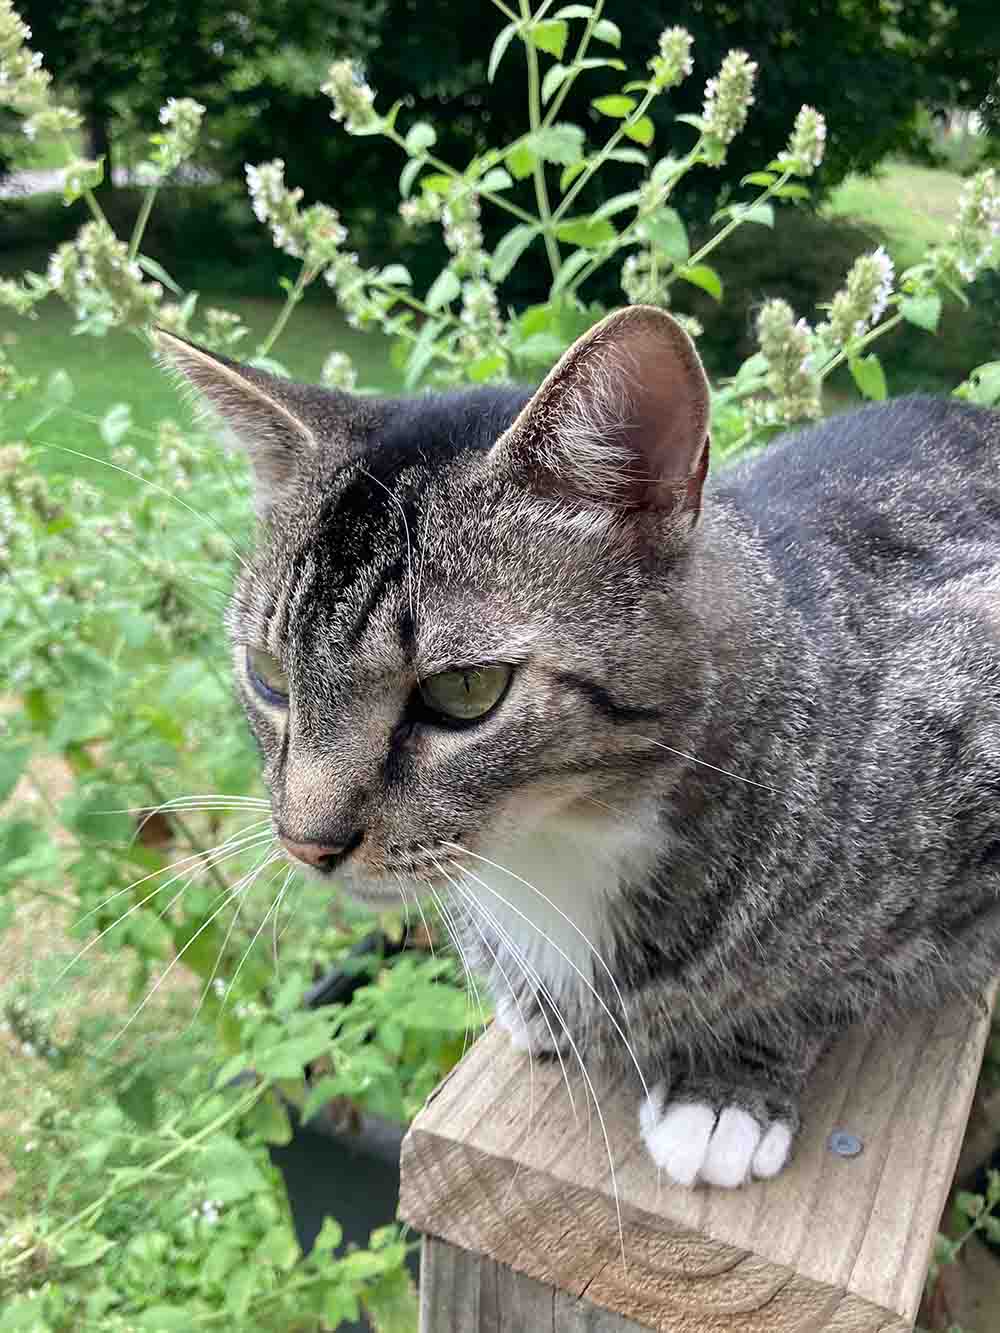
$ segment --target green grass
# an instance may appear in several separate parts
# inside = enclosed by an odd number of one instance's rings
[[[955,215],[963,178],[956,173],[899,162],[889,162],[874,176],[850,176],[835,189],[822,210],[822,215],[832,220],[848,222],[870,232],[873,238],[883,242],[901,270],[921,260],[929,245],[947,240],[948,228]]]
[[[149,446],[141,431],[152,430],[165,417],[189,424],[190,410],[167,376],[156,365],[144,340],[116,330],[101,338],[72,335],[72,315],[64,304],[51,297],[38,307],[38,319],[26,320],[0,308],[0,341],[21,373],[37,377],[43,387],[56,370],[65,369],[74,383],[73,411],[100,418],[112,404],[126,402],[131,408],[135,429],[123,441],[143,451]],[[348,353],[356,365],[360,386],[394,390],[399,387],[399,375],[389,366],[387,341],[380,335],[350,329],[331,300],[322,294],[299,305],[271,353],[298,379],[316,383],[325,357],[334,348]],[[104,458],[108,453],[97,428],[68,413],[57,414],[35,430],[27,431],[40,410],[37,392],[24,403],[6,406],[0,415],[0,440],[16,440],[26,435],[32,443],[73,449]],[[248,354],[268,330],[282,305],[280,299],[227,297],[216,302],[239,313],[252,332],[246,344]],[[117,494],[122,492],[105,467],[75,459],[73,470]],[[66,456],[55,448],[43,470],[66,471]],[[202,309],[215,303],[210,294],[202,296]],[[8,271],[17,272],[16,262],[7,262]]]

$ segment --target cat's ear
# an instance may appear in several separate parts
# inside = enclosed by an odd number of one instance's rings
[[[295,398],[309,392],[305,387],[218,356],[161,329],[155,329],[152,335],[158,359],[167,370],[177,374],[230,430],[246,450],[253,466],[257,513],[262,518],[293,491],[302,468],[317,451],[316,437]]]
[[[608,316],[581,337],[564,355],[493,450],[493,461],[518,482],[538,492],[602,507],[653,511],[685,517],[692,528],[697,519],[708,462],[709,385],[691,338],[672,317],[655,307],[632,306]]]

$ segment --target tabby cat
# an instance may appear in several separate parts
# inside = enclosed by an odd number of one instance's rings
[[[782,1170],[799,1127],[799,1097],[826,1045],[848,1025],[978,992],[1000,962],[1000,416],[953,400],[906,399],[834,418],[707,478],[709,395],[695,347],[667,313],[634,306],[609,316],[573,345],[538,390],[490,387],[402,398],[349,396],[265,375],[160,332],[159,349],[248,449],[255,475],[260,538],[228,609],[236,678],[263,760],[276,829],[290,856],[377,908],[436,892],[486,972],[515,1043],[632,1071],[647,1149],[675,1182],[732,1187]]]

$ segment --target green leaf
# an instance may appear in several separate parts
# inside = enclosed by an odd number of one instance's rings
[[[779,178],[772,173],[759,171],[748,174],[741,179],[741,185],[754,184],[769,187]]]
[[[429,290],[426,297],[426,304],[431,310],[436,310],[446,306],[460,295],[461,284],[457,275],[450,268],[446,268],[441,271]]]
[[[556,235],[558,239],[567,243],[588,248],[592,248],[614,240],[617,235],[616,229],[609,220],[590,215],[565,220],[556,227]]]
[[[774,209],[770,203],[764,202],[745,207],[739,206],[735,214],[741,222],[751,222],[770,227],[774,227]]]
[[[642,229],[655,249],[677,264],[685,264],[690,254],[690,249],[686,227],[678,211],[669,207],[663,207],[650,217],[643,220]]]
[[[61,1264],[70,1269],[86,1267],[96,1262],[114,1246],[115,1242],[97,1232],[71,1232],[62,1245]]]
[[[936,332],[942,308],[942,298],[934,292],[927,295],[903,297],[899,303],[899,312],[905,320],[929,332]]]
[[[100,421],[99,429],[102,439],[109,448],[114,448],[120,441],[132,426],[132,412],[130,406],[126,403],[118,403],[109,408]]]
[[[526,137],[510,147],[507,151],[506,162],[513,176],[519,180],[524,179],[532,173],[538,159]]]
[[[570,4],[561,8],[556,13],[554,17],[562,19],[577,18],[589,19],[592,15],[594,11],[592,6],[583,4]]]
[[[393,263],[382,269],[379,275],[380,280],[389,284],[408,287],[412,285],[412,278],[407,268],[403,264]]]
[[[318,1250],[335,1250],[342,1244],[343,1234],[340,1224],[332,1217],[328,1215],[323,1220],[321,1227],[314,1243],[314,1248]]]
[[[145,1333],[191,1333],[191,1314],[183,1309],[169,1306],[156,1306],[148,1309],[139,1316],[130,1316],[130,1320],[135,1328]]]
[[[145,255],[137,255],[137,262],[141,270],[158,281],[178,297],[184,297],[184,291],[160,263]]]
[[[639,149],[627,147],[618,147],[607,154],[608,160],[639,165],[643,167],[647,166],[647,155]]]
[[[408,198],[416,179],[425,164],[421,158],[411,158],[405,164],[401,172],[399,180],[399,190],[402,198]]]
[[[8,798],[25,770],[33,748],[29,744],[0,750],[0,804]]]
[[[219,1136],[209,1141],[204,1151],[192,1166],[204,1188],[205,1197],[217,1199],[223,1203],[238,1201],[267,1187],[267,1182],[250,1152],[236,1140]]]
[[[565,193],[569,186],[586,168],[586,164],[583,160],[565,167],[560,176],[560,192]]]
[[[537,225],[519,224],[504,234],[498,243],[491,258],[490,271],[491,280],[495,283],[503,282],[532,241],[540,233]]]
[[[123,808],[135,803],[128,800],[120,789],[110,784],[86,782],[60,806],[61,818],[68,828],[87,839],[96,839],[113,843],[126,842],[133,831],[131,818]]]
[[[532,151],[545,161],[556,163],[562,165],[569,165],[582,159],[585,140],[584,131],[578,126],[563,122],[538,130],[527,137]]]
[[[615,23],[606,19],[601,19],[594,26],[592,33],[594,39],[611,45],[618,49],[621,45],[621,30]]]
[[[678,122],[687,124],[703,133],[706,129],[706,123],[703,117],[692,114],[679,114],[674,118]]]
[[[634,207],[640,201],[641,193],[638,189],[620,194],[609,199],[596,210],[593,215],[594,218],[610,218],[627,209]]]
[[[75,392],[73,382],[67,372],[62,369],[57,369],[50,375],[46,385],[45,394],[46,403],[50,406],[64,406],[72,400]]]
[[[563,56],[568,36],[568,25],[566,21],[555,18],[534,23],[526,29],[526,38],[533,45],[560,60]]]
[[[436,142],[437,136],[433,127],[428,122],[418,121],[410,129],[404,139],[406,150],[411,156],[420,157]]]
[[[625,134],[633,140],[647,147],[652,143],[655,132],[652,120],[647,116],[643,116],[633,124],[625,124],[624,129]]]
[[[482,192],[499,192],[510,188],[513,182],[509,173],[502,168],[494,168],[485,174],[479,183],[479,187]]]
[[[978,1217],[985,1207],[985,1200],[983,1196],[966,1191],[958,1190],[955,1196],[955,1204],[966,1217],[973,1218]]]
[[[787,183],[783,185],[775,188],[772,192],[774,197],[796,199],[807,199],[811,198],[811,191],[806,187],[800,184],[791,183]]]
[[[492,377],[505,371],[507,362],[504,355],[500,352],[485,356],[467,366],[465,372],[468,378],[476,383],[483,383]]]
[[[287,1109],[272,1089],[259,1100],[247,1116],[247,1123],[250,1129],[256,1133],[267,1143],[282,1145],[286,1145],[292,1140],[292,1129]]]
[[[859,390],[865,398],[881,401],[887,399],[887,387],[884,373],[879,360],[875,353],[863,358],[851,357],[848,362],[850,372]]]
[[[683,279],[707,292],[717,301],[721,301],[723,297],[723,286],[720,278],[716,271],[706,264],[699,264],[694,266],[680,268],[678,272]]]
[[[591,105],[602,114],[612,118],[621,119],[626,117],[634,110],[636,103],[634,99],[622,95],[614,94],[600,97],[592,101]]]
[[[488,82],[492,83],[499,65],[513,38],[517,33],[520,26],[519,22],[510,22],[499,32],[493,44],[490,54],[487,74]]]
[[[555,93],[570,73],[570,68],[556,62],[546,73],[541,86],[541,96],[543,104],[547,103]]]
[[[436,340],[445,327],[444,322],[439,320],[427,320],[421,329],[416,342],[410,345],[405,364],[404,386],[410,390],[415,388],[427,367],[434,358]]]
[[[552,293],[556,294],[562,291],[594,257],[591,251],[584,249],[577,249],[560,266],[559,271],[552,285]]]
[[[985,406],[990,406],[1000,401],[1000,361],[983,364],[971,372],[968,381],[955,393],[967,400]]]
[[[154,1128],[156,1123],[156,1085],[150,1075],[141,1071],[122,1089],[117,1092],[115,1099],[123,1111],[142,1129],[150,1130]]]
[[[0,871],[8,864],[31,854],[33,850],[42,839],[42,830],[29,820],[16,819],[0,820]]]

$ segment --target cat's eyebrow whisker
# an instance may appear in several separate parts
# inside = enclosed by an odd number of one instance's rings
[[[534,921],[494,888],[469,869],[453,861],[466,875],[484,888],[527,924],[552,948],[556,951],[577,975],[601,1007],[619,1036],[637,1072],[645,1095],[649,1097],[649,1089],[629,1038],[626,1034],[606,1003],[586,975],[561,947]],[[596,950],[592,952],[599,957]],[[581,936],[586,940],[581,931]]]
[[[152,480],[110,461],[69,447],[48,442],[37,442],[41,447],[66,453],[101,465],[130,477],[171,499],[201,521],[214,527],[225,539],[232,549],[232,554],[243,567],[246,572],[251,572],[249,564],[240,553],[237,548],[235,539],[217,519],[196,509],[167,488]]]
[[[191,945],[241,891],[270,861],[266,859],[261,865],[237,883],[230,894],[202,924],[170,962],[150,990],[124,1025],[107,1045],[106,1049],[115,1044],[135,1021]],[[276,858],[277,853],[271,853],[270,862]]]
[[[139,910],[171,884],[181,878],[185,872],[180,872],[164,883],[160,885],[121,915],[78,951],[52,982],[53,986],[57,985],[82,958],[113,930],[135,912]],[[237,847],[223,855],[215,857],[211,864],[216,865],[256,843],[270,839],[271,834],[259,834],[245,840]],[[198,871],[196,866],[189,875],[180,892],[174,898],[168,906],[172,906],[189,886],[191,880]],[[135,887],[153,876],[147,876],[131,887]],[[112,898],[130,890],[124,889],[111,896]],[[100,910],[98,906],[86,915],[93,915],[94,911]],[[161,874],[163,870],[152,873]],[[208,869],[207,862],[204,869]]]
[[[199,851],[188,855],[166,866],[158,868],[110,895],[73,923],[74,930],[117,897],[130,892],[144,883],[179,866],[184,866],[192,862],[202,862],[206,870],[226,859],[232,850],[241,850],[251,842],[266,835],[250,832],[268,821],[261,821],[233,834],[228,840],[205,852]],[[182,871],[158,887],[156,893],[167,887],[185,872]]]
[[[408,592],[409,610],[411,623],[415,629],[416,623],[414,611],[413,554],[408,522],[404,508],[396,495],[382,482],[361,465],[357,464],[359,471],[383,490],[389,497],[395,505],[399,512],[402,520],[407,548]]]
[[[423,526],[423,530],[420,540],[420,560],[419,564],[416,594],[416,614],[414,620],[414,630],[416,633],[421,607],[421,596],[423,576],[426,553],[426,540],[430,517],[433,506],[433,497],[429,497]]]
[[[769,785],[749,779],[731,770],[712,764],[686,752],[681,751],[653,738],[641,736],[635,738],[664,750],[690,762],[718,773],[727,776],[753,787],[771,792],[776,795],[784,795],[780,790]]]
[[[541,890],[508,868],[455,842],[448,842],[443,845],[455,848],[463,855],[472,857],[500,871],[532,891],[565,921],[584,943],[596,961],[601,966],[609,980],[621,1009],[626,1025],[629,1024],[628,1010],[622,993],[610,968],[599,951],[572,918]],[[526,921],[534,927],[535,923],[525,916]],[[605,1004],[605,1010],[611,1018],[610,1012]]]
[[[626,1283],[629,1278],[625,1248],[620,1196],[609,1136],[597,1093],[578,1047],[564,1019],[555,1011],[562,1024],[566,1038],[573,1051],[596,1111],[603,1138],[610,1173],[615,1204],[621,1255]],[[511,938],[496,918],[480,903],[480,907],[487,919],[500,936],[502,942],[513,951]],[[522,958],[521,962],[531,977],[540,988],[544,989],[535,969]]]

